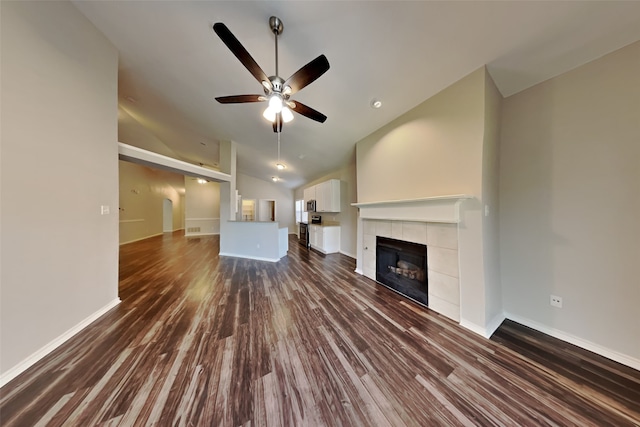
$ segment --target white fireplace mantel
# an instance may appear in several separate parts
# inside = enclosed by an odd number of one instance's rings
[[[351,205],[360,209],[360,219],[375,219],[409,221],[425,222],[460,223],[459,206],[465,200],[473,198],[473,196],[464,194],[457,195],[449,195],[412,199],[381,201],[354,203]]]

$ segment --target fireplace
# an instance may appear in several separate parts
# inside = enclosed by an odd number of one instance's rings
[[[423,305],[428,306],[427,250],[426,245],[377,236],[376,241],[376,280],[380,283]]]

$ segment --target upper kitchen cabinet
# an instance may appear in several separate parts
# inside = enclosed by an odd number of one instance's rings
[[[341,212],[340,199],[340,180],[336,179],[332,179],[316,185],[315,188],[316,212]]]

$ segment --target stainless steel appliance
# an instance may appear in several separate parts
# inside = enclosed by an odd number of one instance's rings
[[[306,211],[309,212],[315,212],[316,210],[316,200],[308,200],[306,203]]]
[[[299,226],[299,243],[303,245],[307,248],[309,247],[309,235],[308,224],[306,223],[300,223]]]
[[[322,217],[319,215],[312,215],[311,218],[311,224],[321,224],[322,222]]]

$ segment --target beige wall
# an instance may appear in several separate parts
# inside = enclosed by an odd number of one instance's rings
[[[635,358],[636,366],[640,366],[640,319],[638,306],[640,299],[638,268],[640,261],[640,66],[640,41],[504,100],[502,136],[500,154],[500,204],[501,268],[505,308],[509,316],[542,330],[589,346],[593,349],[610,351]],[[549,294],[562,296],[564,307],[560,310],[549,305]]]
[[[357,194],[359,203],[384,200],[404,199],[463,193],[481,197],[482,159],[484,123],[484,69],[482,68],[462,79],[357,143]]]
[[[0,318],[1,329],[0,371],[3,376],[28,362],[27,358],[54,342],[86,319],[117,302],[118,246],[117,51],[70,2],[5,2],[1,3],[1,91],[2,115],[1,134],[2,256]],[[110,214],[101,215],[102,205],[110,207]]]
[[[220,184],[216,182],[199,183],[195,177],[184,177],[185,190],[185,235],[203,235],[220,234]],[[192,228],[199,228],[199,231],[193,231]]]
[[[304,189],[330,179],[337,179],[341,181],[341,213],[321,214],[324,220],[336,221],[340,223],[341,228],[340,233],[340,252],[355,259],[357,252],[357,208],[350,205],[357,202],[357,181],[355,151],[349,162],[348,162],[339,169],[327,174],[296,189],[294,193],[294,200],[303,199],[303,193]]]
[[[119,228],[120,244],[127,243],[163,233],[163,202],[165,198],[171,200],[173,205],[173,230],[183,229],[184,215],[183,197],[181,193],[184,189],[184,176],[171,172],[155,169],[125,161],[119,161],[119,181],[120,221]]]

